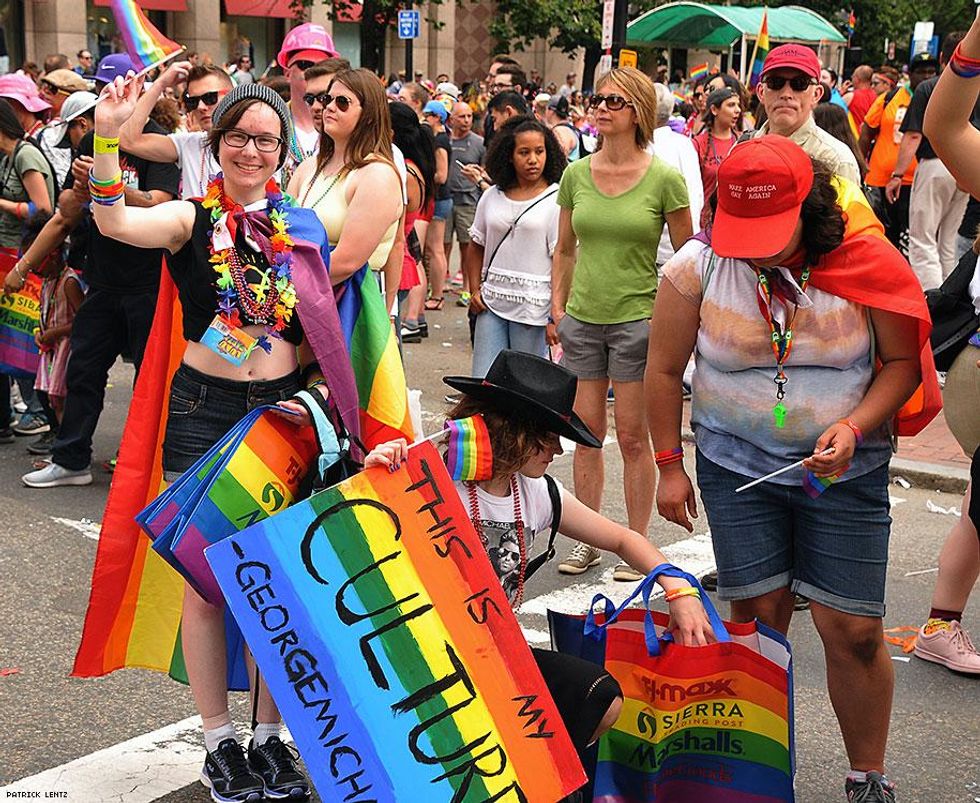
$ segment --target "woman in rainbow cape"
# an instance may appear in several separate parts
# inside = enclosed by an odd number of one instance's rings
[[[545,473],[553,459],[562,453],[560,436],[594,449],[602,445],[572,409],[578,380],[569,370],[535,355],[505,349],[496,357],[485,377],[450,376],[443,380],[463,396],[450,414],[447,465],[476,530],[514,609],[522,602],[526,579],[555,551],[549,542],[546,553],[531,558],[537,536],[555,531],[616,555],[644,574],[667,561],[662,552],[642,536],[588,508]],[[616,722],[623,702],[619,685],[601,666],[565,654],[531,648],[575,746],[581,754]],[[662,577],[657,580],[665,590],[676,638],[686,645],[702,645],[715,640],[697,590],[678,578]],[[399,439],[376,446],[365,459],[365,467],[385,466],[394,471],[407,456],[407,441]]]
[[[145,209],[126,206],[118,160],[118,132],[137,104],[138,84],[118,78],[96,111],[95,165],[90,175],[94,218],[104,234],[135,246],[168,249],[167,265],[179,293],[186,350],[172,380],[163,450],[163,479],[175,481],[252,407],[277,403],[298,427],[311,424],[307,410],[289,397],[305,387],[332,404],[350,430],[357,430],[357,395],[328,272],[329,253],[325,231],[312,211],[295,207],[271,178],[285,160],[291,124],[288,110],[278,94],[259,84],[242,85],[225,96],[214,110],[209,146],[222,169],[201,201],[176,201]],[[203,723],[207,752],[201,779],[217,802],[306,796],[309,784],[296,767],[294,754],[279,739],[280,717],[264,683],[257,692],[256,725],[247,753],[237,739],[228,708],[228,670],[237,660],[226,648],[224,611],[207,603],[186,586],[180,632],[186,673]]]
[[[883,775],[893,684],[892,664],[883,640],[882,623],[890,525],[888,479],[892,435],[913,435],[927,425],[940,409],[938,386],[929,339],[931,323],[921,288],[908,263],[884,237],[884,232],[855,185],[835,177],[788,138],[771,135],[738,145],[720,166],[710,242],[692,239],[666,264],[653,315],[646,381],[648,419],[661,472],[656,501],[661,516],[692,530],[689,515],[696,515],[695,492],[683,466],[681,443],[681,377],[693,351],[696,361],[691,418],[697,445],[697,479],[710,526],[718,570],[718,596],[730,602],[734,622],[759,621],[786,634],[793,613],[795,593],[810,599],[813,620],[824,644],[830,697],[840,725],[851,768],[845,782],[847,800],[894,802],[894,787]],[[803,469],[735,493],[747,481],[803,458]]]

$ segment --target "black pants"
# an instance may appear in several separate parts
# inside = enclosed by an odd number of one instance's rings
[[[132,356],[138,374],[153,320],[157,290],[128,294],[111,293],[92,288],[75,316],[71,338],[71,351],[66,374],[67,392],[63,417],[53,449],[53,462],[71,470],[82,470],[90,465],[92,452],[92,439],[102,411],[109,369],[124,351]]]
[[[887,238],[902,254],[907,260],[909,247],[909,212],[911,185],[902,184],[898,198],[894,204],[890,203],[886,200],[883,188],[873,188],[878,195],[878,203],[876,211],[884,227]]]

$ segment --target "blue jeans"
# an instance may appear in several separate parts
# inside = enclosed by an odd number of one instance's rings
[[[789,486],[768,481],[737,495],[734,489],[754,478],[729,471],[697,452],[697,481],[709,524],[718,571],[718,596],[725,600],[752,599],[783,587],[837,611],[858,616],[884,617],[885,584],[890,528],[887,463],[861,476],[837,481],[814,500],[805,493],[800,483]]]
[[[546,327],[530,325],[507,320],[487,310],[477,316],[474,335],[472,368],[474,377],[484,377],[497,355],[502,351],[508,349],[532,354],[543,357],[547,357],[545,334]]]

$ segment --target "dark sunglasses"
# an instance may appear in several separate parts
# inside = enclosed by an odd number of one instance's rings
[[[348,111],[354,102],[352,98],[342,95],[332,95],[328,93],[321,93],[315,97],[321,104],[325,108],[334,103],[339,111],[344,112]]]
[[[47,81],[42,81],[39,88],[52,96],[60,94],[67,96],[73,93],[71,91],[62,89]]]
[[[769,90],[779,91],[788,83],[793,91],[800,92],[817,83],[811,78],[804,75],[798,75],[788,78],[784,76],[768,75],[763,78],[763,81]]]
[[[187,111],[195,111],[202,102],[206,106],[214,106],[220,98],[227,94],[227,89],[220,91],[211,91],[196,96],[192,96],[184,93],[183,98],[184,105]]]
[[[322,92],[320,93],[308,93],[304,94],[303,99],[308,106],[312,106],[315,102],[319,102],[321,106],[325,107],[331,98],[330,94],[326,92]]]
[[[295,67],[305,72],[308,69],[315,65],[317,62],[312,61],[308,60],[298,60],[293,62],[288,66]]]
[[[593,95],[590,100],[590,106],[597,109],[601,104],[605,103],[606,109],[610,111],[618,111],[628,106],[633,107],[632,102],[620,95],[616,94],[608,95]]]

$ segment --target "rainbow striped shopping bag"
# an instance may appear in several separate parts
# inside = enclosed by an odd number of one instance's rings
[[[33,376],[37,371],[39,360],[39,351],[34,339],[34,331],[40,324],[40,298],[41,278],[29,272],[21,291],[10,294],[0,294],[0,373],[16,376]],[[5,250],[0,252],[0,284],[16,263],[17,256]]]
[[[287,507],[299,498],[302,485],[319,452],[318,439],[313,429],[297,427],[267,405],[252,410],[186,472],[136,517],[141,527],[154,541],[153,548],[184,576],[203,598],[215,605],[223,605],[223,597],[203,554],[205,547],[231,535]]]
[[[622,687],[625,705],[615,726],[600,739],[594,785],[593,803],[682,803],[792,803],[795,769],[793,725],[792,657],[789,642],[781,635],[760,623],[723,623],[706,594],[701,594],[719,642],[695,648],[678,645],[663,631],[669,619],[665,614],[627,606],[639,595],[648,609],[651,589],[659,573],[682,577],[697,586],[695,577],[666,564],[653,570],[618,609],[599,595],[594,602],[606,601],[606,615],[577,617],[549,612],[555,647],[590,660],[600,659]]]

